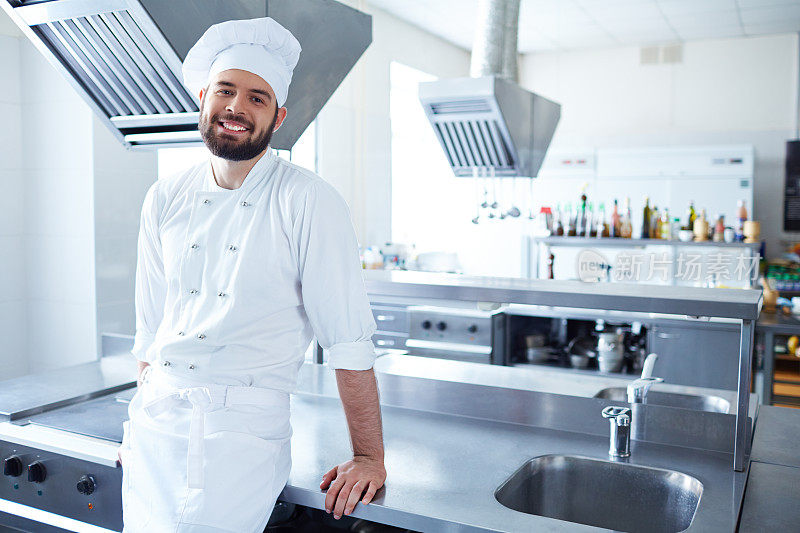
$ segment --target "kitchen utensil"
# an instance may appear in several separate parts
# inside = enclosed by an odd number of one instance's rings
[[[743,232],[745,237],[744,242],[747,243],[755,243],[759,241],[760,233],[760,222],[756,221],[749,220],[744,222]]]
[[[586,368],[592,358],[596,357],[596,353],[597,339],[593,336],[586,335],[574,338],[568,343],[567,350],[571,365],[576,368]]]
[[[599,367],[601,372],[618,372],[622,365],[624,358],[624,334],[620,328],[613,331],[606,331],[598,334],[597,354]]]

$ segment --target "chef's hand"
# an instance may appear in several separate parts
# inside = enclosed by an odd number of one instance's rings
[[[343,514],[350,515],[359,500],[366,505],[372,500],[376,493],[383,485],[386,479],[386,471],[382,460],[363,456],[357,456],[352,460],[348,461],[333,468],[324,475],[320,486],[323,490],[328,489],[325,501],[325,508],[328,513],[333,512],[335,519],[339,519]]]

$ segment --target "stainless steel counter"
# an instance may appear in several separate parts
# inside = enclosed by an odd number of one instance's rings
[[[557,453],[608,459],[608,424],[600,415],[602,407],[611,403],[599,399],[577,398],[381,374],[380,379],[386,449],[387,483],[370,506],[358,505],[353,516],[422,531],[594,531],[598,528],[516,512],[501,505],[493,496],[499,485],[527,460],[536,456]],[[301,371],[300,390],[292,398],[293,444],[293,469],[282,499],[322,509],[325,495],[318,489],[322,473],[351,456],[345,419],[336,392],[333,374],[326,366],[305,365]],[[644,440],[634,441],[630,463],[679,471],[696,477],[703,485],[703,494],[690,531],[734,531],[747,473],[736,473],[730,468],[731,452],[685,447],[677,437],[672,446]],[[707,435],[695,435],[694,446],[730,445],[729,438],[715,438],[711,426],[726,419],[732,433],[733,416],[705,413],[712,418],[700,416],[680,417],[693,432],[706,431]],[[659,427],[672,427],[668,419],[675,410],[647,407],[645,414],[651,439],[660,439],[674,430],[659,432]],[[427,404],[429,411],[418,409]]]
[[[762,304],[761,290],[702,288],[614,283],[585,283],[578,281],[534,280],[530,279],[483,277],[404,271],[379,271],[366,270],[364,276],[367,291],[373,301],[385,298],[397,298],[409,301],[450,302],[504,304],[525,304],[586,309],[600,309],[629,312],[728,318],[740,321],[740,339],[737,372],[738,377],[734,442],[733,469],[740,472],[746,469],[751,420],[749,416],[752,351],[755,326]]]
[[[592,398],[600,391],[607,388],[624,388],[638,376],[614,377],[594,371],[523,364],[511,367],[449,360],[401,354],[394,351],[378,357],[374,367],[377,372],[397,375],[462,383]],[[651,390],[687,395],[719,397],[728,402],[732,409],[736,402],[736,392],[728,390],[676,385],[668,383],[660,383],[653,386]],[[759,399],[753,394],[750,399],[749,415],[755,417]]]
[[[724,289],[614,283],[586,283],[578,281],[543,280],[488,277],[406,271],[365,270],[364,275],[367,291],[371,297],[407,297],[421,299],[433,299],[526,304],[585,309],[593,309],[756,320],[759,314],[762,296],[760,290]]]

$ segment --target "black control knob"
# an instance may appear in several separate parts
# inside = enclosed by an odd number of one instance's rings
[[[471,325],[467,328],[469,333],[473,333],[473,334],[477,332],[478,328],[475,324]]]
[[[36,461],[28,465],[28,481],[36,483],[42,483],[46,478],[46,469],[44,465],[41,461]]]
[[[82,476],[77,483],[77,489],[81,494],[88,495],[92,494],[96,488],[96,484],[95,480],[92,476],[87,474]]]
[[[8,476],[17,477],[21,475],[24,470],[24,466],[20,456],[12,455],[4,460],[4,475]]]
[[[436,324],[436,328],[440,331],[443,331],[447,328],[447,324],[445,322],[441,321]]]
[[[421,325],[423,329],[427,329],[425,330],[431,329],[432,325],[431,321],[427,320],[424,320]]]

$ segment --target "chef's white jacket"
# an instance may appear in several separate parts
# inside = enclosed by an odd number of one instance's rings
[[[376,357],[371,337],[376,329],[364,285],[356,238],[346,203],[333,187],[316,175],[279,158],[270,150],[255,164],[239,189],[225,189],[216,184],[209,159],[177,175],[156,181],[147,192],[141,213],[135,293],[136,331],[132,352],[136,358],[173,372],[221,383],[251,385],[292,392],[312,336],[328,351],[330,368],[362,370],[371,368]]]

